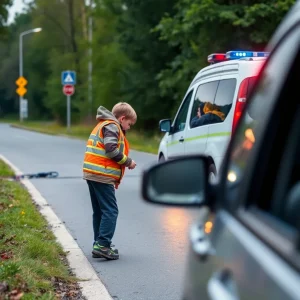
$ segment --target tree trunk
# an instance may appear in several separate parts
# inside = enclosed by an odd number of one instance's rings
[[[78,49],[75,33],[76,35],[74,20],[73,1],[74,0],[69,0],[67,1],[68,9],[69,24],[70,36],[72,52],[74,53],[76,70],[78,73],[80,70],[80,68],[78,56]]]
[[[88,40],[88,36],[87,23],[87,16],[86,9],[85,0],[82,0],[81,3],[81,7],[82,23],[82,27],[83,35],[85,40]]]

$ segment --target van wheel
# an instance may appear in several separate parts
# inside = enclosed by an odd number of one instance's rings
[[[165,161],[166,161],[164,156],[162,153],[159,158],[159,162],[161,163]]]
[[[214,164],[211,164],[209,167],[209,180],[212,184],[213,183],[216,181],[216,175],[217,173],[216,168]]]

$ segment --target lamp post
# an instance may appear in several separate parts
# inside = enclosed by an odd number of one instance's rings
[[[33,28],[35,29],[28,30],[21,33],[20,32],[19,39],[19,78],[23,76],[23,37],[28,34],[33,33],[39,32],[43,29],[41,28]],[[23,96],[20,96],[19,99],[19,116],[21,123],[23,120],[22,111],[21,107],[23,98]]]

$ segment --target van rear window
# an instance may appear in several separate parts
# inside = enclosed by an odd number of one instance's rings
[[[234,95],[236,87],[237,80],[235,79],[222,79],[219,84],[214,103],[215,107],[214,109],[220,112],[219,116],[221,116],[222,120],[223,122],[231,109],[234,97]]]

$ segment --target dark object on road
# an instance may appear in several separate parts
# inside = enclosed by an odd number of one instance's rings
[[[59,175],[59,173],[55,171],[52,171],[48,172],[44,172],[29,174],[27,174],[17,175],[13,177],[15,178],[13,179],[18,180],[26,178],[30,179],[35,178],[57,178]]]

